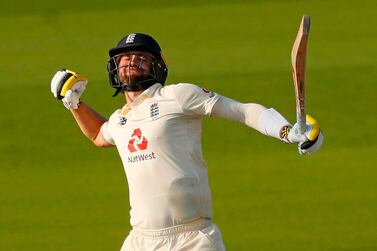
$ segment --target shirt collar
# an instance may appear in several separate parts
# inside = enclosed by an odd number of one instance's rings
[[[157,89],[161,87],[163,85],[159,83],[156,83],[154,84],[142,92],[134,101],[134,106],[139,102],[140,102],[146,98],[147,98],[153,95]],[[121,114],[124,115],[125,115],[131,110],[126,103],[122,108],[121,110]]]
[[[143,97],[141,96],[148,97],[152,96],[157,89],[162,86],[160,83],[156,83],[154,84],[142,92],[138,98]]]

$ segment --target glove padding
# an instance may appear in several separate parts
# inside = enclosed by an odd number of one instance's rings
[[[51,92],[53,93],[54,97],[58,99],[63,101],[64,106],[68,109],[77,109],[79,105],[80,101],[80,97],[84,91],[86,87],[87,83],[87,79],[82,75],[70,70],[62,69],[55,74],[51,81]]]
[[[294,143],[298,144],[298,150],[301,155],[311,154],[319,150],[323,142],[324,137],[320,130],[319,125],[315,119],[309,115],[306,115],[306,128],[304,134],[300,134],[298,128],[299,127],[297,123],[291,128],[288,134],[287,138],[290,143]]]
[[[311,140],[305,141],[307,142],[302,142],[298,144],[298,150],[301,155],[308,155],[312,154],[320,149],[322,145],[324,137],[321,131],[319,134],[316,139],[312,141]]]

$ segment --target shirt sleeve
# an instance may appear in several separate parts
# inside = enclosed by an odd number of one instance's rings
[[[106,141],[110,144],[115,145],[115,142],[112,136],[112,129],[115,122],[115,117],[120,113],[121,109],[118,109],[110,116],[109,120],[102,125],[100,130],[101,130],[103,136]]]
[[[212,115],[215,117],[219,117],[224,118],[229,120],[243,123],[248,126],[257,130],[263,134],[280,139],[281,139],[280,133],[281,129],[285,126],[290,126],[290,123],[278,112],[272,108],[267,109],[267,108],[259,104],[253,103],[241,103],[237,101],[221,96],[220,96],[218,100],[214,106],[212,110]]]
[[[199,115],[197,116],[211,115],[212,108],[220,96],[216,93],[192,84],[187,84],[183,83],[175,85],[173,90],[177,101],[182,109],[183,113],[190,115]]]
[[[109,126],[109,121],[105,122],[101,127],[101,131],[104,139],[110,144],[115,145],[115,143],[110,133]]]
[[[217,117],[223,118],[225,119],[242,123],[259,131],[262,131],[258,123],[261,115],[267,108],[259,104],[253,103],[248,103],[244,104],[226,97],[219,95],[219,98],[212,110],[212,116]]]

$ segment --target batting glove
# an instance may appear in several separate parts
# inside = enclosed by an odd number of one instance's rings
[[[313,154],[315,152],[319,150],[323,142],[324,137],[319,127],[318,122],[314,118],[309,115],[306,115],[306,129],[303,135],[299,133],[299,125],[296,123],[289,131],[287,138],[288,142],[298,144],[298,150],[301,155]]]
[[[56,99],[61,100],[67,109],[77,109],[80,103],[80,97],[84,91],[88,82],[86,78],[82,75],[73,71],[66,69],[62,69],[55,74],[51,81],[51,91]]]

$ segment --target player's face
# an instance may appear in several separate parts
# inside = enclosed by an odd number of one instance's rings
[[[148,77],[151,72],[151,70],[153,59],[150,54],[145,52],[132,51],[119,55],[117,59],[119,80],[123,83],[132,83],[137,82],[144,79]]]

